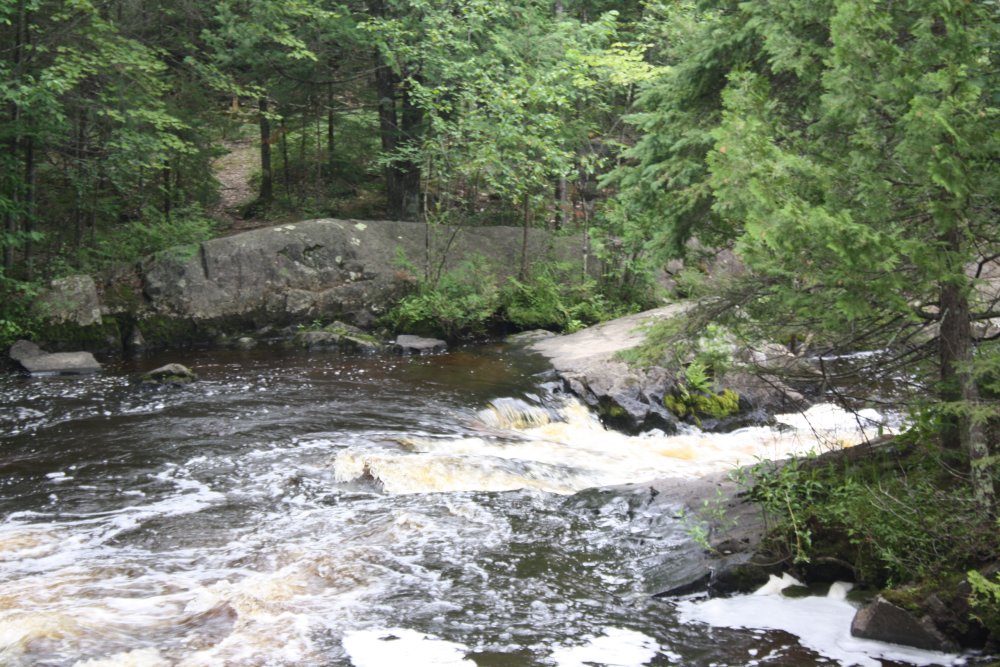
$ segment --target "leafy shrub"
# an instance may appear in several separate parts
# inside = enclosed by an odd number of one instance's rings
[[[994,580],[988,579],[975,569],[967,573],[969,583],[973,590],[970,603],[974,611],[974,615],[989,631],[995,637],[1000,637],[1000,575]]]
[[[632,310],[629,305],[615,304],[600,293],[595,282],[574,277],[570,271],[559,265],[542,265],[525,280],[510,278],[498,287],[494,277],[496,273],[482,258],[465,262],[443,275],[435,282],[424,282],[383,318],[383,323],[394,330],[441,336],[453,339],[481,336],[497,330],[524,330],[542,328],[559,331],[572,331],[587,325],[615,317]],[[397,258],[397,265],[406,266],[405,258]]]
[[[199,215],[197,211],[177,211],[168,219],[157,213],[152,213],[148,219],[128,222],[121,228],[105,231],[97,238],[95,246],[85,251],[81,269],[87,272],[95,272],[116,264],[129,264],[137,262],[145,256],[176,247],[192,246],[213,237],[216,223]]]
[[[845,461],[821,466],[807,459],[794,459],[784,464],[768,462],[753,466],[741,480],[750,488],[750,499],[760,504],[787,556],[796,561],[807,561],[818,556],[829,556],[851,562],[861,577],[873,585],[896,585],[925,578],[938,578],[947,572],[963,571],[991,559],[1000,547],[1000,536],[991,520],[981,512],[968,485],[956,480],[950,470],[936,460],[930,445],[924,444],[905,450],[889,450],[857,462]]]

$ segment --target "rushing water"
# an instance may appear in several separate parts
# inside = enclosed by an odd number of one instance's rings
[[[683,618],[674,604],[649,598],[643,576],[686,537],[669,504],[641,485],[619,490],[592,488],[669,476],[691,476],[807,446],[817,434],[837,442],[852,437],[824,427],[822,408],[798,435],[754,428],[725,436],[626,437],[605,431],[578,403],[545,393],[538,362],[496,346],[429,358],[373,359],[323,354],[200,352],[109,366],[105,373],[92,377],[0,378],[0,665],[356,665],[470,665],[488,666],[835,664],[780,631],[719,629]],[[139,371],[182,359],[202,378],[188,388],[148,389],[134,382]]]

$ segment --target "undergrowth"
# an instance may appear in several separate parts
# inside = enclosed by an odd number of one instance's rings
[[[564,332],[573,332],[586,326],[638,310],[638,305],[620,302],[605,294],[595,280],[582,278],[567,266],[558,264],[539,265],[524,279],[511,277],[499,283],[495,277],[499,272],[481,257],[464,262],[434,280],[420,282],[415,292],[406,297],[382,318],[382,324],[398,332],[440,336],[453,340],[479,337],[494,333],[540,329]]]
[[[892,444],[864,456],[810,457],[781,462],[763,461],[739,474],[751,500],[760,505],[769,528],[773,547],[789,561],[801,563],[828,556],[851,564],[860,580],[875,587],[894,586],[932,579],[981,567],[995,559],[1000,550],[1000,534],[997,523],[975,503],[970,486],[956,471],[962,469],[959,462],[948,460],[957,454],[940,451],[926,441],[903,435]],[[984,605],[990,600],[991,582],[982,585]],[[992,604],[1000,605],[999,597]]]

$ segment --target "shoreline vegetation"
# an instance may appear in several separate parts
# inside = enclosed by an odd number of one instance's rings
[[[1000,533],[997,486],[1000,481],[1000,168],[1000,5],[996,2],[708,1],[409,2],[229,1],[201,6],[120,1],[112,11],[92,3],[42,0],[0,5],[0,80],[5,100],[0,139],[0,345],[24,338],[59,348],[132,351],[197,342],[245,346],[305,329],[322,330],[336,321],[378,335],[421,333],[463,340],[540,328],[569,332],[666,303],[694,304],[683,314],[648,326],[643,344],[622,352],[592,377],[563,371],[563,381],[615,428],[638,430],[684,423],[723,430],[765,421],[778,410],[827,399],[850,409],[899,413],[907,427],[889,443],[845,456],[754,467],[745,477],[745,493],[767,516],[769,554],[799,572],[834,563],[955,642],[995,649],[1000,632]]]

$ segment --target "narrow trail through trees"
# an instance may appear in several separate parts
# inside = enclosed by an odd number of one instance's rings
[[[256,193],[252,183],[254,172],[259,170],[259,161],[255,142],[248,139],[224,140],[221,144],[228,152],[213,161],[214,174],[220,185],[218,203],[208,211],[212,217],[219,220],[226,232],[234,233],[261,226],[261,221],[244,219],[241,209],[255,199]]]

